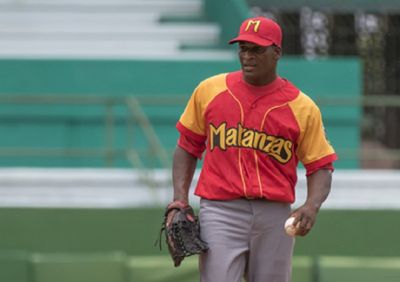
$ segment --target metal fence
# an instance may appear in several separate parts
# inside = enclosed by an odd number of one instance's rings
[[[29,96],[1,95],[0,104],[5,105],[62,105],[66,106],[83,105],[99,105],[104,109],[100,118],[104,125],[103,148],[82,147],[78,148],[43,148],[25,146],[21,147],[0,147],[0,157],[25,156],[32,158],[73,157],[96,158],[103,157],[105,166],[115,167],[115,159],[122,156],[128,160],[132,167],[139,168],[146,168],[145,160],[143,160],[143,148],[137,148],[132,140],[136,138],[132,131],[134,127],[139,127],[143,132],[142,137],[148,145],[152,157],[157,158],[161,167],[170,168],[173,148],[165,146],[160,140],[160,133],[156,131],[157,126],[156,121],[152,121],[142,107],[148,105],[179,105],[183,108],[188,98],[180,96],[168,96],[163,98],[148,96],[122,97],[70,96],[57,95],[49,96]],[[359,125],[363,136],[360,149],[341,148],[340,152],[341,158],[354,159],[360,159],[361,168],[400,168],[400,148],[386,146],[377,136],[383,125],[382,121],[368,115],[372,111],[381,113],[383,117],[390,111],[398,112],[400,108],[400,97],[393,95],[369,95],[357,98],[343,97],[327,97],[316,99],[317,104],[322,107],[327,106],[343,107],[350,106],[356,106],[363,109],[363,117]],[[122,117],[126,130],[127,139],[125,148],[121,148],[115,145],[117,123],[121,123],[121,117],[116,118],[115,107],[120,106],[127,108],[126,115]],[[41,112],[42,119],[52,119],[52,115]],[[18,118],[27,120],[31,117],[20,112]],[[176,120],[169,125],[173,130]]]
[[[31,147],[27,146],[23,147],[0,147],[0,156],[13,156],[44,157],[48,158],[55,157],[68,157],[103,158],[105,166],[111,167],[114,166],[114,159],[121,155],[125,157],[133,167],[140,168],[145,168],[144,163],[140,156],[140,152],[135,147],[132,142],[134,138],[132,131],[136,125],[141,129],[153,156],[157,158],[162,167],[166,168],[170,168],[170,159],[155,130],[147,115],[142,110],[141,103],[150,104],[160,100],[155,98],[151,99],[144,97],[108,97],[92,96],[40,95],[0,95],[0,104],[4,106],[7,105],[11,107],[25,105],[33,106],[37,105],[64,106],[70,108],[77,105],[84,106],[100,106],[103,110],[100,117],[103,121],[104,131],[102,148],[63,148]],[[122,149],[115,146],[115,141],[116,134],[115,129],[117,124],[115,107],[122,106],[126,108],[126,114],[123,123],[125,124],[127,133],[126,147]],[[39,112],[43,120],[51,120],[53,117],[52,112]],[[18,117],[22,120],[29,120],[33,115],[19,112]]]
[[[374,95],[377,99],[373,98],[369,101],[379,100],[384,101],[391,96],[400,96],[400,4],[391,3],[392,7],[381,5],[370,5],[372,1],[366,1],[364,6],[357,7],[354,1],[326,1],[329,7],[325,7],[317,1],[300,1],[288,6],[288,2],[248,0],[255,15],[263,15],[275,19],[281,24],[284,36],[283,41],[283,54],[288,55],[299,55],[311,59],[335,56],[358,56],[363,62],[363,95],[369,96]],[[400,149],[400,108],[391,107],[389,102],[385,108],[379,106],[369,105],[364,108],[364,116],[369,120],[373,120],[374,127],[363,131],[363,139],[370,139],[377,140],[382,146],[394,149]],[[297,8],[288,8],[293,5]]]

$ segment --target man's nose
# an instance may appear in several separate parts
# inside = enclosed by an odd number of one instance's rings
[[[244,58],[248,59],[250,58],[254,58],[254,52],[250,50],[247,50],[242,53],[243,57]]]

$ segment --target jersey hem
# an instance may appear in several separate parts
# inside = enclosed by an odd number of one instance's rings
[[[287,199],[282,199],[280,198],[272,199],[268,197],[262,196],[264,197],[247,197],[243,195],[238,196],[234,195],[229,195],[222,197],[215,197],[211,196],[203,195],[199,192],[195,192],[194,194],[200,198],[212,201],[227,201],[241,199],[250,200],[248,201],[257,200],[263,200],[271,202],[277,202],[282,203],[293,204],[295,200]]]

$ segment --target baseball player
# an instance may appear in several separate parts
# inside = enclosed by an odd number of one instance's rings
[[[333,162],[338,158],[326,138],[319,109],[310,98],[289,81],[277,75],[277,63],[281,56],[282,31],[279,25],[272,20],[262,17],[246,19],[241,25],[238,36],[229,43],[237,43],[241,70],[217,75],[202,81],[194,91],[177,125],[180,135],[174,155],[173,168],[174,203],[188,204],[188,192],[196,166],[197,159],[201,159],[205,150],[204,162],[195,192],[201,198],[199,215],[201,226],[201,237],[209,246],[208,252],[200,256],[200,276],[202,282],[240,282],[243,277],[250,282],[288,282],[291,278],[291,262],[294,240],[284,232],[284,221],[291,216],[295,217],[296,235],[303,236],[309,232],[315,223],[318,211],[330,192]],[[308,192],[307,199],[301,207],[291,212],[291,205],[295,200],[296,170],[299,160],[306,169]]]

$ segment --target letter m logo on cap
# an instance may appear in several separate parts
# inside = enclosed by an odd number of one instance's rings
[[[246,31],[248,31],[252,26],[254,31],[254,32],[258,32],[259,26],[261,21],[259,20],[249,20],[247,23],[245,30]]]

